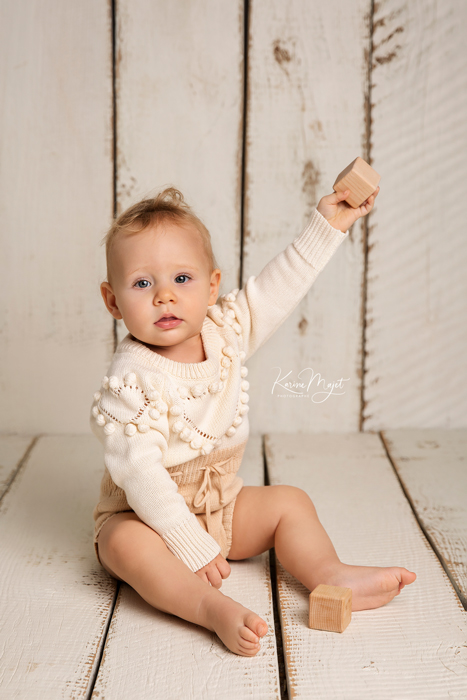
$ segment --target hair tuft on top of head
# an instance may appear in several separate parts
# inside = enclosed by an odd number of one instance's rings
[[[212,249],[211,238],[209,232],[203,223],[186,202],[182,193],[173,186],[169,186],[152,198],[146,198],[132,205],[114,219],[102,242],[106,247],[107,275],[110,283],[110,254],[112,246],[119,235],[139,233],[150,226],[156,226],[166,221],[174,222],[183,225],[191,225],[197,230],[201,237],[211,271],[218,268]]]

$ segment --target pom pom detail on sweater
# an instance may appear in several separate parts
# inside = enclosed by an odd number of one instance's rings
[[[115,391],[119,386],[119,381],[117,377],[115,376],[111,376],[109,379],[109,389],[113,391]]]
[[[197,384],[191,387],[191,393],[194,398],[197,398],[203,395],[205,391],[205,387],[201,384]]]

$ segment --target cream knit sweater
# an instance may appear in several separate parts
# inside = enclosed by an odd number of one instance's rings
[[[101,388],[95,395],[91,413],[91,428],[104,445],[104,461],[115,484],[124,490],[128,503],[140,518],[160,535],[169,549],[195,572],[211,561],[220,553],[220,546],[203,528],[189,509],[166,468],[181,464],[218,448],[241,443],[248,438],[248,387],[246,361],[282,324],[305,295],[321,271],[348,234],[335,229],[315,210],[308,224],[299,236],[267,264],[259,275],[250,277],[244,286],[220,297],[217,303],[208,308],[201,334],[207,360],[199,363],[180,363],[161,356],[128,336],[119,344]]]

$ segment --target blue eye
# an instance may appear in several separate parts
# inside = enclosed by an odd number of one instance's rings
[[[182,274],[178,276],[175,279],[176,281],[180,279],[181,278],[191,279],[190,278],[188,275]],[[182,283],[183,285],[183,282]]]
[[[148,280],[140,280],[136,282],[134,286],[137,288],[142,289],[147,289],[150,285],[150,284]]]

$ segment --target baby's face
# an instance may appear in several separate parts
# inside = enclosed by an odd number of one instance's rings
[[[220,270],[211,271],[199,232],[190,225],[182,226],[172,222],[165,222],[155,227],[150,227],[139,233],[121,235],[115,242],[111,252],[111,285],[104,282],[101,288],[107,307],[115,318],[123,318],[125,325],[135,338],[154,347],[155,350],[178,346],[178,357],[185,349],[188,355],[199,346],[201,329],[206,316],[208,306],[214,304],[217,298],[220,280]],[[166,314],[173,315],[175,319],[162,320]],[[161,353],[170,357],[168,352]]]

